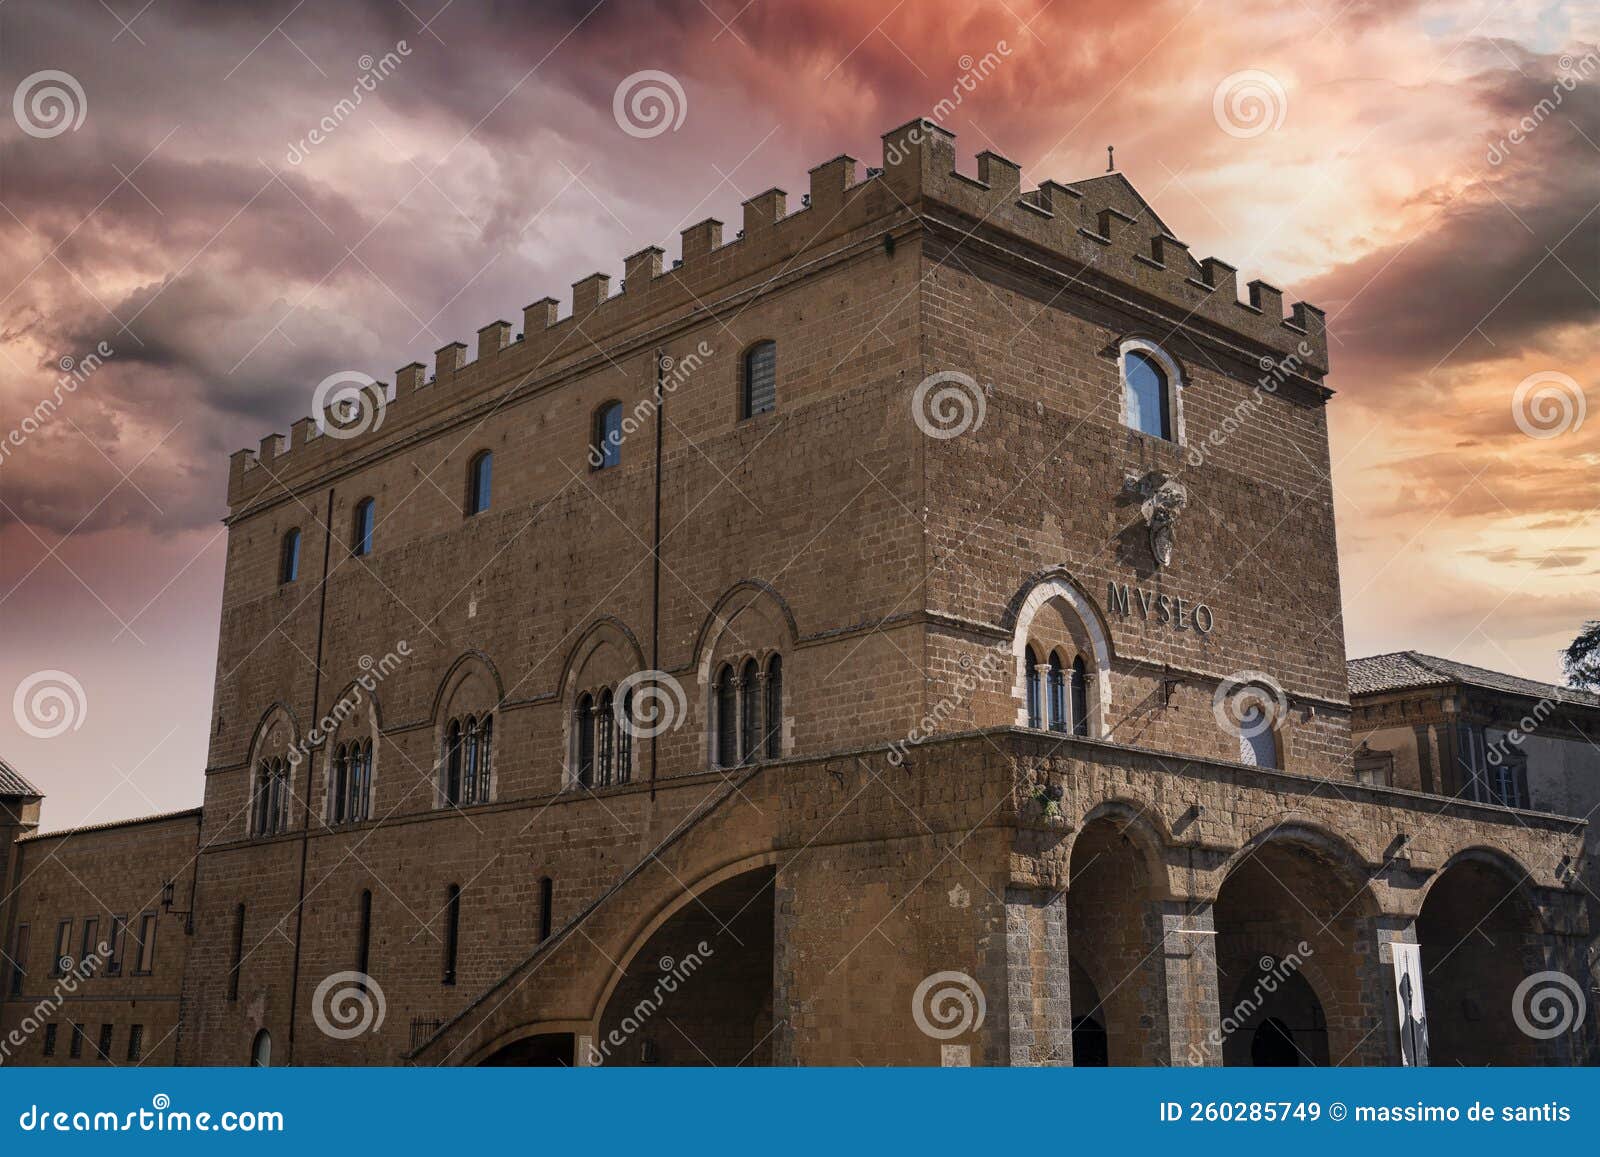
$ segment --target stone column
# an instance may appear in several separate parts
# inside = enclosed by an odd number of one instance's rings
[[[1162,933],[1161,947],[1166,1005],[1168,1062],[1173,1066],[1220,1066],[1222,1062],[1219,990],[1213,910],[1209,901],[1167,900],[1155,903]]]
[[[1014,1066],[1071,1066],[1072,1057],[1070,987],[1068,958],[1066,893],[1062,890],[1013,886],[1006,890],[1007,940],[1006,944],[1007,982],[1005,1001],[1009,1040],[1009,1063]]]

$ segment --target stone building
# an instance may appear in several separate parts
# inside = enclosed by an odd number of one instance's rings
[[[1430,1023],[1434,1061],[1572,1061],[1589,1047],[1590,1020],[1547,1040],[1519,1031],[1512,993],[1529,972],[1575,969],[1587,933],[1580,885],[1564,871],[1583,856],[1583,821],[1358,779],[1352,760],[1326,429],[1327,351],[1322,312],[1255,280],[1241,301],[1231,265],[1193,257],[1120,173],[1024,189],[1019,167],[989,151],[958,173],[952,135],[920,120],[886,135],[880,169],[841,156],[815,168],[800,209],[775,188],[747,200],[736,239],[711,219],[684,229],[680,261],[652,247],[627,258],[619,292],[598,272],[574,284],[569,314],[548,297],[478,332],[382,385],[336,374],[317,389],[328,410],[233,456],[215,712],[197,844],[168,862],[194,879],[176,1058],[186,1064],[1020,1064],[1396,1063],[1419,1046],[1416,955],[1485,968],[1475,1018]],[[1471,934],[1489,917],[1505,935],[1490,953]],[[44,910],[24,880],[12,914]],[[25,996],[44,947],[25,958]]]

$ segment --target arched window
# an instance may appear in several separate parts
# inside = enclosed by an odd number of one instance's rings
[[[741,676],[740,754],[744,762],[754,761],[760,754],[759,740],[760,732],[761,684],[760,669],[755,659],[750,657],[743,666]]]
[[[578,784],[590,787],[593,783],[595,758],[594,737],[595,710],[592,695],[585,693],[579,697],[574,711],[575,757]]]
[[[1064,668],[1059,654],[1053,651],[1049,657],[1047,674],[1048,684],[1048,710],[1050,731],[1067,731],[1066,694]]]
[[[250,1057],[250,1067],[270,1067],[271,1063],[272,1044],[270,1033],[263,1028],[255,1036],[252,1043]]]
[[[1070,673],[1071,730],[1074,735],[1087,737],[1089,732],[1087,685],[1087,667],[1081,655],[1074,658]]]
[[[736,679],[731,665],[724,665],[717,676],[716,687],[716,742],[715,765],[721,767],[731,767],[737,763],[737,740],[738,742]]]
[[[488,802],[490,798],[492,716],[487,713],[480,717],[471,715],[450,720],[446,727],[441,758],[441,789],[445,806],[465,806]],[[364,785],[371,785],[370,742],[366,747],[362,767]]]
[[[600,786],[608,786],[613,782],[615,751],[615,712],[612,693],[604,689],[596,695],[597,702],[596,713],[597,781]]]
[[[345,822],[348,818],[347,812],[349,796],[350,764],[350,745],[341,744],[334,750],[330,772],[329,818],[331,823],[338,824]]]
[[[352,554],[356,556],[367,556],[372,550],[374,528],[375,500],[370,496],[359,501],[354,508],[352,534]]]
[[[279,584],[295,582],[298,576],[301,532],[297,529],[291,529],[284,535],[281,543]]]
[[[372,773],[373,767],[373,743],[369,740],[360,745],[359,755],[351,787],[351,797],[349,810],[351,822],[361,822],[369,818],[371,807]]]
[[[491,502],[493,457],[492,452],[486,450],[480,452],[472,459],[469,467],[466,512],[468,516],[476,515],[489,509]]]
[[[776,346],[774,341],[761,341],[746,351],[743,361],[741,410],[741,418],[748,418],[772,411],[775,407],[775,388]]]
[[[1154,347],[1125,345],[1122,352],[1121,371],[1123,386],[1122,416],[1124,424],[1141,432],[1167,440],[1176,440],[1173,417],[1175,382],[1169,369],[1170,359],[1159,357]]]
[[[253,805],[252,825],[257,836],[274,835],[286,830],[288,822],[289,769],[285,760],[277,758],[263,761],[258,768]]]
[[[618,465],[620,461],[620,448],[622,437],[622,404],[618,401],[610,401],[601,406],[595,413],[589,459],[592,469],[599,470]]]
[[[1026,647],[1024,655],[1027,717],[1027,727],[1038,729],[1042,727],[1042,690],[1038,659],[1035,651],[1031,645]]]
[[[782,688],[782,660],[780,655],[775,654],[768,660],[766,685],[765,724],[766,728],[765,743],[766,754],[769,759],[781,759],[782,749],[783,695]]]
[[[442,757],[443,798],[447,806],[457,806],[461,803],[463,728],[460,720],[452,720],[447,724]]]
[[[1280,768],[1279,751],[1276,732],[1265,708],[1260,703],[1251,703],[1244,706],[1239,712],[1240,737],[1239,742],[1240,762],[1256,766],[1270,768]]]
[[[633,691],[631,687],[624,692],[618,722],[617,751],[617,782],[626,784],[631,778],[634,718],[633,713]]]

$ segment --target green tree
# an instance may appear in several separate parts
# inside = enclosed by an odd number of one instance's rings
[[[1587,622],[1581,632],[1562,653],[1564,671],[1571,686],[1600,691],[1600,620]]]

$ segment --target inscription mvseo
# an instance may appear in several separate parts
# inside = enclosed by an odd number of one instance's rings
[[[1208,636],[1214,628],[1214,613],[1207,603],[1199,602],[1191,604],[1182,598],[1149,591],[1129,584],[1110,582],[1108,586],[1108,606],[1111,611],[1128,618],[1136,607],[1142,618],[1179,631],[1193,629]]]

